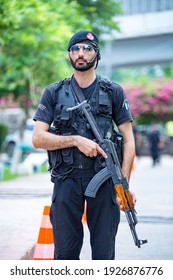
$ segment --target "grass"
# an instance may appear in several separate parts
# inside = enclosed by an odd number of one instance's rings
[[[16,173],[12,174],[10,170],[10,166],[6,165],[5,164],[3,171],[3,176],[1,180],[0,178],[1,183],[3,181],[7,181],[15,179],[20,177],[29,176],[28,174],[20,174]],[[41,167],[40,171],[38,172],[40,173],[44,173],[49,171],[46,169],[48,169],[46,164],[43,164]]]
[[[12,180],[15,179],[21,175],[18,174],[14,174],[16,173],[12,174],[10,171],[10,167],[5,166],[4,168],[2,181]]]

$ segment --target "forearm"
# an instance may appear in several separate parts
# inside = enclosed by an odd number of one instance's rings
[[[122,167],[122,171],[123,175],[127,180],[129,182],[133,163],[135,154],[135,145],[133,139],[132,140],[124,143],[124,151]]]
[[[67,148],[75,146],[77,146],[77,136],[72,136],[56,135],[52,133],[45,131],[41,131],[37,134],[33,134],[33,144],[35,148],[39,148],[47,150],[53,150]]]
[[[39,148],[47,150],[54,150],[68,148],[72,147],[76,147],[83,153],[87,156],[94,157],[96,157],[98,153],[105,157],[107,156],[105,152],[100,147],[97,143],[91,140],[86,138],[79,135],[58,135],[48,132],[48,130],[49,126],[44,124],[39,124],[39,126],[36,126],[33,135],[33,144],[35,148]]]
[[[134,137],[133,133],[132,126],[131,122],[126,122],[128,123],[125,123],[120,126],[119,125],[119,130],[122,132],[123,136],[123,144],[124,148],[123,159],[122,168],[123,176],[126,177],[127,181],[129,181],[132,167],[134,159],[135,153],[135,144]]]

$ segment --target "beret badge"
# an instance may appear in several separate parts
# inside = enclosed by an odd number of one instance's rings
[[[94,39],[94,38],[93,34],[89,32],[89,34],[88,32],[86,36],[89,40],[93,41]]]

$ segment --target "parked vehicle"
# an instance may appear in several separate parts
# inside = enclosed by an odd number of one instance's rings
[[[26,122],[26,124],[23,137],[22,142],[20,142],[20,135],[19,130],[17,130],[12,134],[8,134],[5,138],[3,143],[2,146],[4,152],[7,153],[9,158],[12,158],[16,144],[20,143],[20,147],[22,150],[30,152],[35,150],[32,143],[32,135],[34,127],[34,122],[32,119],[28,119]]]

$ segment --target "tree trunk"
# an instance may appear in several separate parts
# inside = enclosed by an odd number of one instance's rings
[[[22,148],[22,144],[24,135],[25,125],[26,127],[26,122],[29,117],[29,105],[30,89],[30,84],[29,79],[26,79],[25,90],[25,96],[24,103],[22,104],[24,108],[25,116],[23,120],[19,129],[19,137],[20,135],[18,142],[16,143],[13,155],[11,167],[11,172],[12,174],[17,173],[19,172],[18,168],[19,164],[21,161],[23,152]]]

